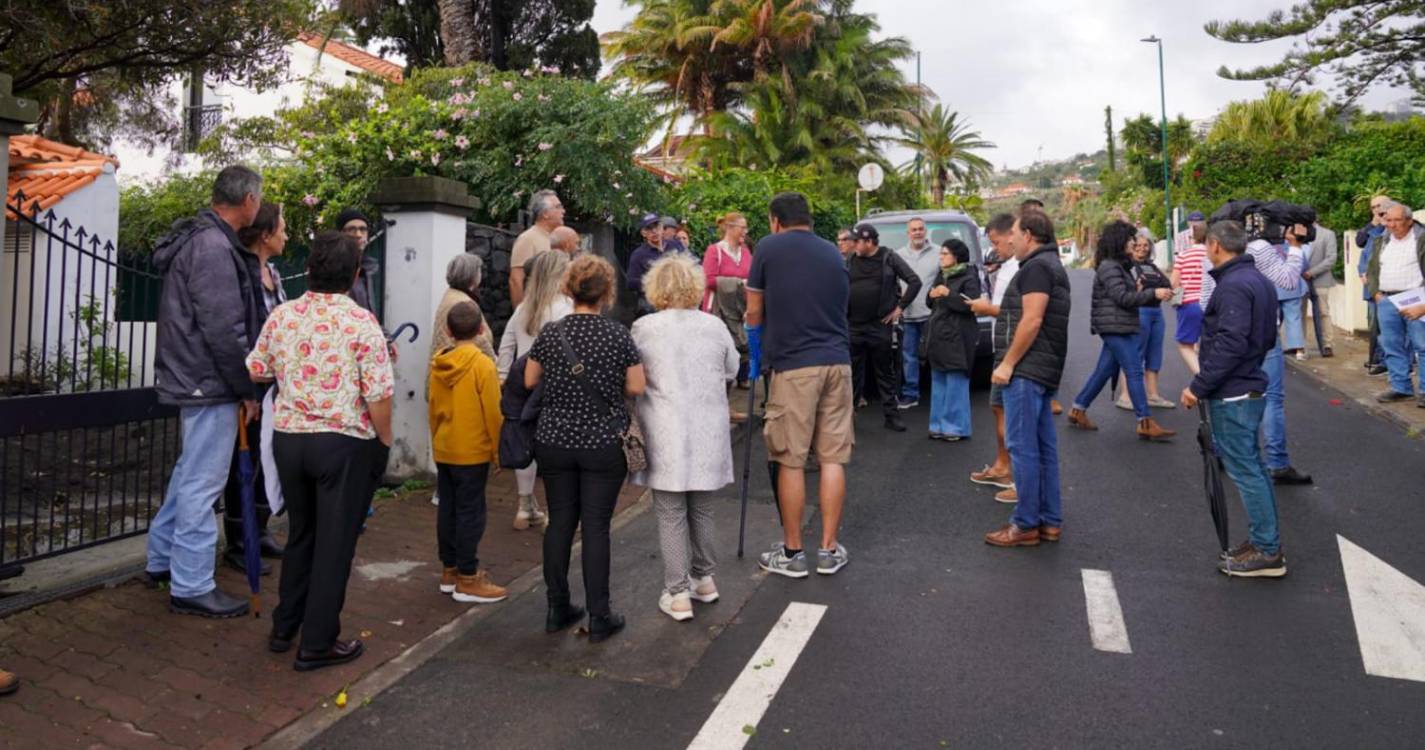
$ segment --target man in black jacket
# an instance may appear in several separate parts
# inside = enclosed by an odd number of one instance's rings
[[[182,446],[161,507],[150,523],[146,567],[152,581],[170,581],[170,607],[174,612],[212,617],[236,617],[248,611],[247,602],[218,591],[213,575],[218,523],[212,508],[226,485],[240,419],[253,420],[259,415],[255,387],[248,377],[245,359],[258,332],[257,286],[260,282],[259,260],[240,243],[236,232],[252,223],[261,204],[261,177],[247,167],[233,166],[221,170],[213,186],[211,207],[182,223],[154,249],[154,263],[164,277],[158,316],[155,385],[160,403],[180,407]]]
[[[892,343],[892,327],[899,319],[903,311],[921,293],[922,281],[902,258],[888,248],[879,246],[879,233],[873,225],[863,223],[854,229],[854,250],[847,260],[850,288],[848,315],[854,393],[860,398],[868,360],[875,374],[877,388],[882,400],[886,429],[902,432],[907,429],[898,414],[896,365]],[[907,284],[904,293],[900,292],[898,280]]]
[[[1215,449],[1231,479],[1237,487],[1249,519],[1249,541],[1230,550],[1218,569],[1228,576],[1255,577],[1281,577],[1287,573],[1281,549],[1273,484],[1256,439],[1266,408],[1267,375],[1262,370],[1264,359],[1276,346],[1278,305],[1276,287],[1256,267],[1255,259],[1245,252],[1249,237],[1240,222],[1219,220],[1208,228],[1207,251],[1216,285],[1206,310],[1200,349],[1200,371],[1180,396],[1184,408],[1195,408],[1200,400],[1207,401]]]

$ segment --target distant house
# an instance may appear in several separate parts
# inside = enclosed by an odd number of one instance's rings
[[[1029,185],[1021,182],[1015,182],[1007,185],[995,193],[995,197],[1001,199],[1014,197],[1029,194],[1032,190]]]
[[[288,62],[286,76],[277,86],[259,91],[232,83],[190,79],[173,82],[169,94],[181,104],[183,135],[176,149],[190,153],[203,138],[224,122],[272,114],[279,109],[301,104],[313,86],[322,85],[338,87],[362,79],[391,84],[403,83],[404,73],[402,65],[374,55],[358,47],[310,33],[304,33],[286,47]],[[116,155],[126,166],[125,179],[153,179],[169,171],[168,154],[151,154],[133,144],[116,143]],[[201,170],[205,165],[195,156],[184,160],[184,169]]]
[[[1076,186],[1083,186],[1087,182],[1077,175],[1069,175],[1060,180],[1060,185],[1065,187]]]
[[[676,179],[686,174],[688,160],[691,155],[691,135],[672,135],[635,157],[636,162],[657,176],[663,177],[668,174]]]

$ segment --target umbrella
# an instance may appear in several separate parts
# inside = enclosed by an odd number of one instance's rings
[[[394,331],[386,335],[388,342],[393,342],[400,338],[403,331],[410,328],[411,332],[409,341],[414,342],[419,336],[419,326],[412,322],[401,323]]]
[[[1204,486],[1206,495],[1221,549],[1224,555],[1229,548],[1229,521],[1222,479],[1224,469],[1220,458],[1216,453],[1206,403],[1200,400],[1198,404],[1200,421],[1197,437],[1204,464]]]
[[[238,432],[238,470],[241,500],[241,510],[243,526],[243,547],[245,571],[251,591],[251,608],[255,617],[260,615],[260,580],[262,565],[254,486],[256,461],[249,444],[245,415],[240,413]]]
[[[761,328],[758,326],[747,329],[749,360],[748,402],[742,476],[740,491],[740,516],[737,555],[740,560],[744,555],[745,532],[751,475],[750,468],[752,438],[756,422],[755,399],[757,381],[760,376],[760,340]],[[772,488],[776,492],[775,465],[769,461],[769,468],[773,473]]]

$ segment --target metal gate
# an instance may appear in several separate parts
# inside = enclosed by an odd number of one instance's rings
[[[123,257],[110,238],[99,237],[51,211],[23,210],[24,196],[17,196],[16,205],[7,207],[8,229],[0,257],[0,351],[7,359],[0,363],[0,578],[18,573],[19,564],[143,533],[160,504],[179,446],[177,410],[158,404],[153,384],[154,322],[161,280],[147,257]]]

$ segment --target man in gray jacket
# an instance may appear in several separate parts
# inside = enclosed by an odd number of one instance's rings
[[[1322,357],[1333,357],[1332,342],[1332,329],[1329,306],[1329,289],[1336,284],[1333,271],[1338,252],[1336,233],[1316,223],[1316,237],[1310,244],[1310,254],[1307,261],[1307,267],[1302,276],[1310,285],[1308,292],[1313,319],[1311,327],[1306,326],[1306,319],[1303,315],[1303,329],[1316,330],[1318,351]],[[1307,339],[1304,332],[1303,340]]]
[[[261,176],[244,166],[229,166],[220,172],[213,186],[211,207],[180,223],[154,250],[154,263],[164,278],[158,314],[155,383],[160,403],[179,407],[182,424],[180,455],[171,475],[163,505],[150,523],[146,567],[151,581],[170,581],[170,609],[178,613],[220,618],[240,616],[249,610],[246,601],[217,590],[214,578],[217,520],[212,508],[226,485],[240,419],[253,420],[258,414],[255,390],[244,361],[258,332],[259,259],[241,244],[236,233],[253,222],[261,203]]]

